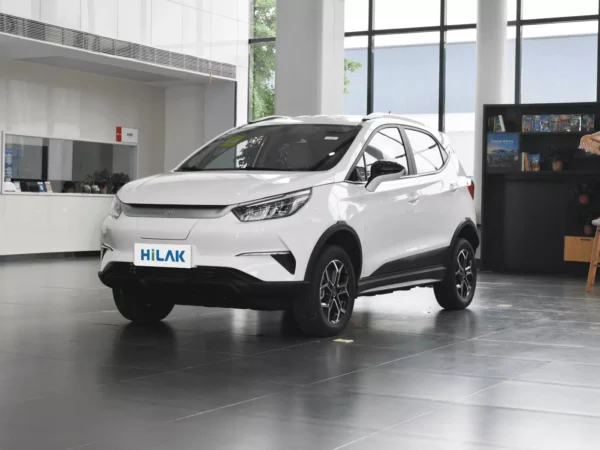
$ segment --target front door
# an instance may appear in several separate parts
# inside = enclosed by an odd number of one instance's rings
[[[412,164],[409,160],[402,136],[397,127],[389,127],[376,130],[366,147],[357,169],[359,174],[363,174],[364,180],[369,181],[371,165],[379,160],[395,161],[405,167],[405,177],[381,183],[372,193],[363,185],[356,185],[364,191],[360,194],[366,226],[366,238],[363,251],[365,256],[362,276],[366,277],[401,271],[410,268],[410,257],[420,252],[417,243],[419,233],[421,216],[423,211],[418,194],[418,179],[411,176],[413,172]]]

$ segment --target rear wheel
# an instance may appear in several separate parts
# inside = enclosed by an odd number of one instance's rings
[[[464,239],[458,239],[452,254],[451,262],[447,270],[446,275],[444,280],[434,286],[434,290],[437,301],[442,308],[453,311],[458,310],[462,310],[468,307],[472,301],[475,292],[477,280],[477,271],[475,261],[475,253],[470,243]]]
[[[295,299],[293,310],[296,321],[301,330],[306,334],[317,337],[326,337],[335,336],[345,329],[351,317],[356,293],[356,280],[353,265],[348,255],[341,247],[327,245],[319,257],[310,276],[308,289],[304,294]]]
[[[151,293],[149,290],[139,289],[114,289],[113,294],[114,300],[118,310],[125,318],[137,324],[144,325],[149,325],[158,323],[169,315],[175,305],[171,302]]]

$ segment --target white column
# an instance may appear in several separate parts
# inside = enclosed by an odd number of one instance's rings
[[[499,104],[511,102],[508,91],[506,62],[507,58],[507,0],[478,0],[477,36],[476,53],[476,88],[475,155],[474,174],[476,189],[475,197],[478,223],[480,223],[483,175],[482,170],[482,147],[484,126],[483,121],[483,104]]]
[[[344,102],[343,93],[344,63],[344,0],[277,0],[276,74],[275,78],[276,94],[276,113],[282,115],[342,114]]]

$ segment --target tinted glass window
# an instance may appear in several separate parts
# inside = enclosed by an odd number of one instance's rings
[[[400,133],[397,128],[386,128],[376,133],[370,141],[367,146],[362,157],[358,163],[354,172],[349,179],[352,181],[367,181],[370,176],[370,167],[377,161],[382,160],[395,162],[402,165],[408,171],[408,166],[405,147]]]
[[[444,161],[441,154],[440,149],[437,143],[432,137],[425,133],[410,129],[406,129],[406,133],[412,148],[418,175],[437,171],[442,168]]]
[[[206,146],[190,158],[180,167],[179,171],[237,170],[306,171],[322,171],[331,169],[340,161],[360,131],[360,126],[320,125],[279,125],[275,126],[265,126],[237,131],[225,135]]]
[[[379,160],[393,161],[398,163],[408,170],[407,160],[405,147],[400,133],[397,128],[386,128],[378,132],[370,141],[365,151],[365,156],[368,172],[373,163]]]

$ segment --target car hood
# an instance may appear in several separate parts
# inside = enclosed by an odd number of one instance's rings
[[[225,206],[233,205],[261,199],[334,182],[334,178],[331,173],[325,172],[250,172],[206,171],[204,172],[173,172],[137,180],[126,185],[119,191],[118,196],[121,201],[128,204],[194,205]]]

